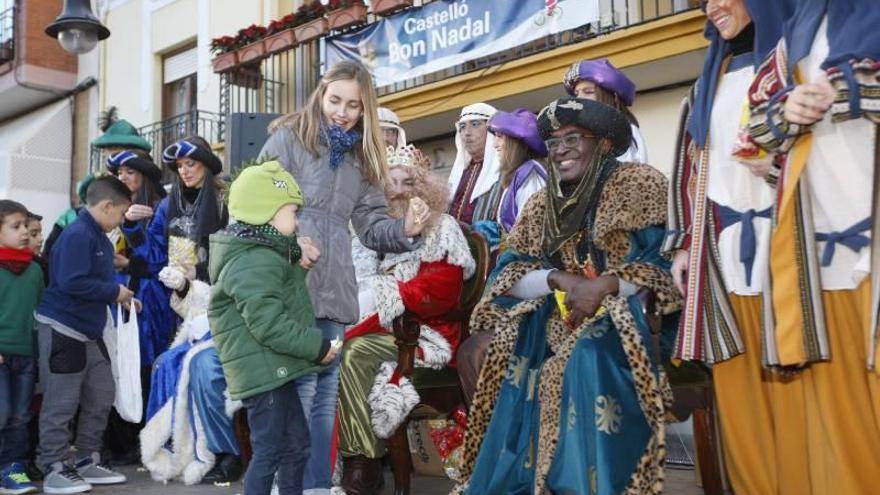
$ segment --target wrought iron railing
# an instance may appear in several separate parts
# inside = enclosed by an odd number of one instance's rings
[[[225,124],[225,115],[202,110],[193,110],[146,126],[140,127],[138,131],[152,146],[152,155],[156,163],[161,165],[161,153],[164,148],[182,138],[194,135],[200,136],[210,143],[224,142]],[[90,155],[90,165],[89,169],[92,173],[104,170],[103,156],[100,149],[92,147]]]
[[[210,143],[216,143],[224,141],[225,123],[225,115],[203,110],[193,110],[146,126],[140,127],[138,131],[153,147],[153,153],[157,160],[163,149],[178,140],[188,136],[197,135],[203,138]]]
[[[15,59],[15,6],[0,11],[0,65]]]
[[[220,74],[220,98],[219,107],[221,115],[228,115],[234,113],[289,113],[302,106],[316,85],[319,77],[320,61],[317,42],[302,44],[296,48],[273,54],[252,64],[241,66],[232,71]]]
[[[472,72],[478,71],[510,61],[579,42],[622,29],[657,20],[698,8],[701,0],[599,0],[600,19],[596,22],[552,35],[487,56],[465,62],[449,68],[402,82],[377,88],[378,95],[382,96]]]

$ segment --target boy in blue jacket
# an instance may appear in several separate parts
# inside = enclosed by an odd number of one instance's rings
[[[122,223],[125,212],[131,204],[128,188],[115,177],[107,176],[95,180],[86,192],[87,207],[79,212],[78,218],[64,230],[52,250],[50,264],[50,283],[37,310],[38,334],[38,354],[40,378],[44,385],[44,397],[40,417],[40,463],[46,471],[43,488],[45,493],[80,493],[90,490],[93,484],[109,484],[126,482],[126,477],[101,462],[100,455],[103,434],[116,392],[109,359],[102,337],[106,325],[110,324],[108,305],[115,302],[130,305],[133,293],[124,286],[114,282],[114,248],[106,234]],[[78,410],[79,414],[76,442],[77,461],[73,466],[67,462],[70,432],[69,424]]]

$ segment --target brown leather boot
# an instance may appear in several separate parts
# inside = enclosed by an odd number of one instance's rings
[[[381,490],[383,484],[381,459],[373,459],[360,455],[350,457],[343,457],[342,487],[347,495],[377,495]]]

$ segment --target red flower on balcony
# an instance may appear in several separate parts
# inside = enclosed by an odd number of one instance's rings
[[[267,33],[267,28],[263,26],[253,24],[238,31],[237,39],[242,42],[242,46],[255,41],[258,41],[265,37]]]
[[[297,26],[298,25],[302,24],[295,13],[289,13],[281,18],[271,21],[268,26],[268,30],[267,34],[271,35]]]
[[[237,39],[237,37],[227,36],[222,36],[217,38],[212,39],[210,48],[212,53],[219,54],[227,53],[233,51],[242,46]]]

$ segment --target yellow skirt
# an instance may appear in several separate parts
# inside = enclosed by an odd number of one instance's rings
[[[811,491],[807,454],[806,423],[803,375],[783,376],[763,369],[761,352],[761,297],[729,295],[730,301],[747,352],[713,366],[713,379],[722,437],[723,454],[730,482],[737,495],[809,495]]]
[[[822,292],[831,353],[831,361],[811,365],[804,373],[807,424],[809,429],[809,471],[814,494],[855,495],[880,493],[880,378],[877,371],[866,370],[866,344],[870,320],[870,281],[866,280],[856,290],[832,291]]]

